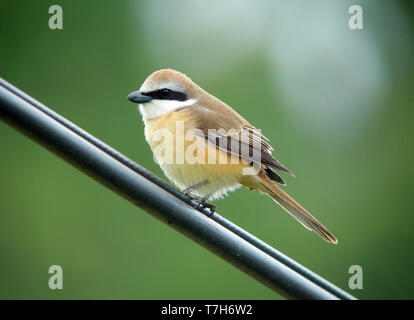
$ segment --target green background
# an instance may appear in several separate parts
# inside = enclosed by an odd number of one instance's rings
[[[414,39],[414,7],[406,1],[358,1],[364,11],[364,30],[350,30],[348,9],[352,1],[212,1],[160,1],[0,1],[0,76],[115,148],[164,179],[143,137],[143,125],[135,106],[125,100],[126,95],[139,87],[148,74],[166,66],[182,71],[208,91],[228,103],[264,133],[276,148],[275,156],[296,174],[297,178],[288,177],[286,190],[327,226],[340,239],[337,246],[326,244],[313,233],[308,232],[266,197],[241,189],[216,203],[219,213],[322,276],[348,291],[349,266],[360,265],[363,270],[363,289],[350,292],[361,299],[412,299],[414,295],[413,193]],[[280,299],[278,295],[217,257],[108,190],[5,124],[0,122],[0,299]],[[48,289],[49,267],[55,264],[63,266],[64,290]],[[63,30],[50,30],[48,7],[57,3],[63,7]]]

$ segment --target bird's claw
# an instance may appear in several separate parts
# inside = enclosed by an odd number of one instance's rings
[[[194,196],[188,193],[184,193],[196,203],[195,208],[196,209],[207,209],[210,211],[210,215],[213,215],[216,211],[216,206],[212,204],[207,203],[205,198]]]
[[[205,202],[200,203],[200,205],[204,208],[205,208],[209,209],[210,213],[210,215],[213,215],[214,214],[216,210],[216,206],[212,204],[210,204],[204,201]]]

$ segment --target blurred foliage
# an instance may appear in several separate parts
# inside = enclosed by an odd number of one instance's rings
[[[401,21],[378,1],[360,1],[364,9],[364,30],[360,31],[378,44],[375,49],[382,67],[381,108],[371,110],[367,119],[351,141],[343,138],[354,133],[359,114],[351,122],[332,124],[333,131],[326,130],[321,119],[299,121],[292,110],[294,101],[283,95],[283,89],[273,77],[277,71],[269,67],[268,57],[262,49],[247,50],[248,42],[241,39],[241,46],[232,47],[233,41],[243,36],[238,33],[220,35],[220,25],[215,25],[217,34],[198,43],[198,32],[209,33],[204,24],[184,26],[194,35],[190,38],[165,27],[165,34],[160,34],[168,18],[152,21],[161,27],[154,30],[149,19],[168,16],[174,22],[174,16],[162,2],[114,1],[0,1],[0,76],[10,82],[163,178],[143,137],[143,126],[136,108],[125,100],[127,94],[137,89],[148,74],[163,67],[175,68],[186,73],[207,90],[225,101],[262,130],[275,146],[277,156],[298,178],[288,178],[288,191],[326,225],[339,239],[338,246],[328,245],[312,233],[307,231],[265,197],[242,189],[217,202],[218,212],[286,254],[348,291],[348,267],[359,264],[364,269],[364,289],[350,292],[363,299],[414,299],[413,214],[412,186],[414,175],[412,160],[414,82],[413,27],[414,10],[406,1],[393,3],[407,17],[408,25],[395,35],[393,27]],[[278,299],[276,294],[111,192],[5,124],[0,122],[1,155],[0,166],[0,298],[46,299]],[[64,289],[52,291],[48,287],[48,267],[54,264],[62,265],[64,274]],[[63,5],[63,30],[48,29],[48,7],[53,4]],[[218,70],[214,65],[226,54],[220,50],[224,42],[235,57]],[[247,17],[236,11],[232,20],[242,25]],[[347,7],[345,2],[343,26],[347,28]],[[304,41],[308,34],[292,39],[292,43]],[[184,0],[173,3],[179,9],[187,4]],[[387,32],[376,31],[386,21]],[[354,70],[354,76],[363,80],[365,75]],[[320,80],[315,72],[311,79],[315,84]],[[258,17],[250,21],[253,25],[260,22]],[[179,44],[185,42],[189,46],[184,50]],[[252,39],[263,36],[253,32]],[[372,92],[367,92],[367,100],[372,98]],[[193,12],[198,17],[204,12]],[[323,3],[315,1],[314,7]]]

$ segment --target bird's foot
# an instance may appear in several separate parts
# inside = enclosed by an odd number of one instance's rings
[[[216,206],[212,204],[207,203],[205,200],[200,203],[200,205],[204,208],[205,208],[209,209],[210,213],[210,216],[214,214],[216,211]]]
[[[202,197],[196,196],[189,193],[184,192],[187,196],[193,200],[196,204],[194,208],[197,209],[201,209],[205,208],[209,210],[210,211],[210,215],[212,215],[214,214],[216,210],[216,206],[212,204],[207,203],[207,199]]]
[[[189,187],[184,190],[183,189],[183,193],[189,197],[198,204],[195,207],[196,209],[203,208],[209,209],[211,215],[215,213],[216,207],[217,206],[207,203],[207,197],[201,197],[191,194],[192,192],[209,183],[208,180],[204,180],[204,181]]]

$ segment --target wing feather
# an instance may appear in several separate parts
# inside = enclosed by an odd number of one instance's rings
[[[272,154],[273,148],[268,141],[270,140],[262,134],[261,131],[253,126],[227,105],[211,96],[214,99],[210,99],[211,105],[206,102],[185,108],[192,112],[199,125],[198,126],[202,133],[201,137],[218,148],[231,154],[238,156],[251,164],[260,164],[270,169],[276,169],[294,176],[292,172],[280,163]],[[269,178],[283,184],[284,180],[273,171],[274,175],[269,173]],[[223,117],[216,117],[219,113]]]

